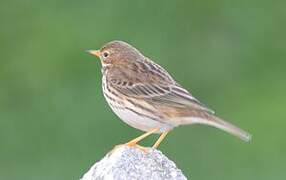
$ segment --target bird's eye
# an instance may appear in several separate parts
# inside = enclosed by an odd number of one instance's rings
[[[104,52],[103,55],[104,58],[106,58],[110,55],[109,54],[108,52]]]

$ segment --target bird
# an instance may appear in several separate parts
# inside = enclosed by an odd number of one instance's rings
[[[212,126],[225,131],[247,142],[251,141],[251,135],[247,132],[228,122],[216,116],[215,112],[202,103],[197,99],[187,90],[174,80],[174,78],[162,67],[144,55],[137,49],[126,42],[118,40],[114,40],[107,43],[98,50],[87,50],[88,53],[99,58],[101,63],[102,81],[102,88],[103,94],[107,102],[113,111],[122,121],[134,128],[146,132],[140,136],[127,142],[126,145],[132,147],[137,146],[143,149],[138,143],[151,134],[161,134],[151,148],[157,148],[169,132],[176,127],[184,125],[200,124]]]

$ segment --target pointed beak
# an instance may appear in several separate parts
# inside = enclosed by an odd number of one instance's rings
[[[101,54],[99,50],[88,50],[85,52],[87,52],[92,55],[99,57],[100,57]]]

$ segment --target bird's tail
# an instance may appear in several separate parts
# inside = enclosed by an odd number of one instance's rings
[[[223,120],[213,115],[208,115],[208,117],[206,118],[199,118],[191,117],[185,118],[182,120],[181,118],[181,123],[184,124],[203,124],[215,127],[231,134],[247,142],[249,142],[251,139],[251,134],[239,128],[234,125]]]

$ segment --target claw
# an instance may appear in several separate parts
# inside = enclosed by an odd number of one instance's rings
[[[128,146],[130,147],[134,147],[139,149],[145,153],[149,153],[147,152],[151,149],[150,148],[138,145],[138,144],[133,145],[135,146]]]

